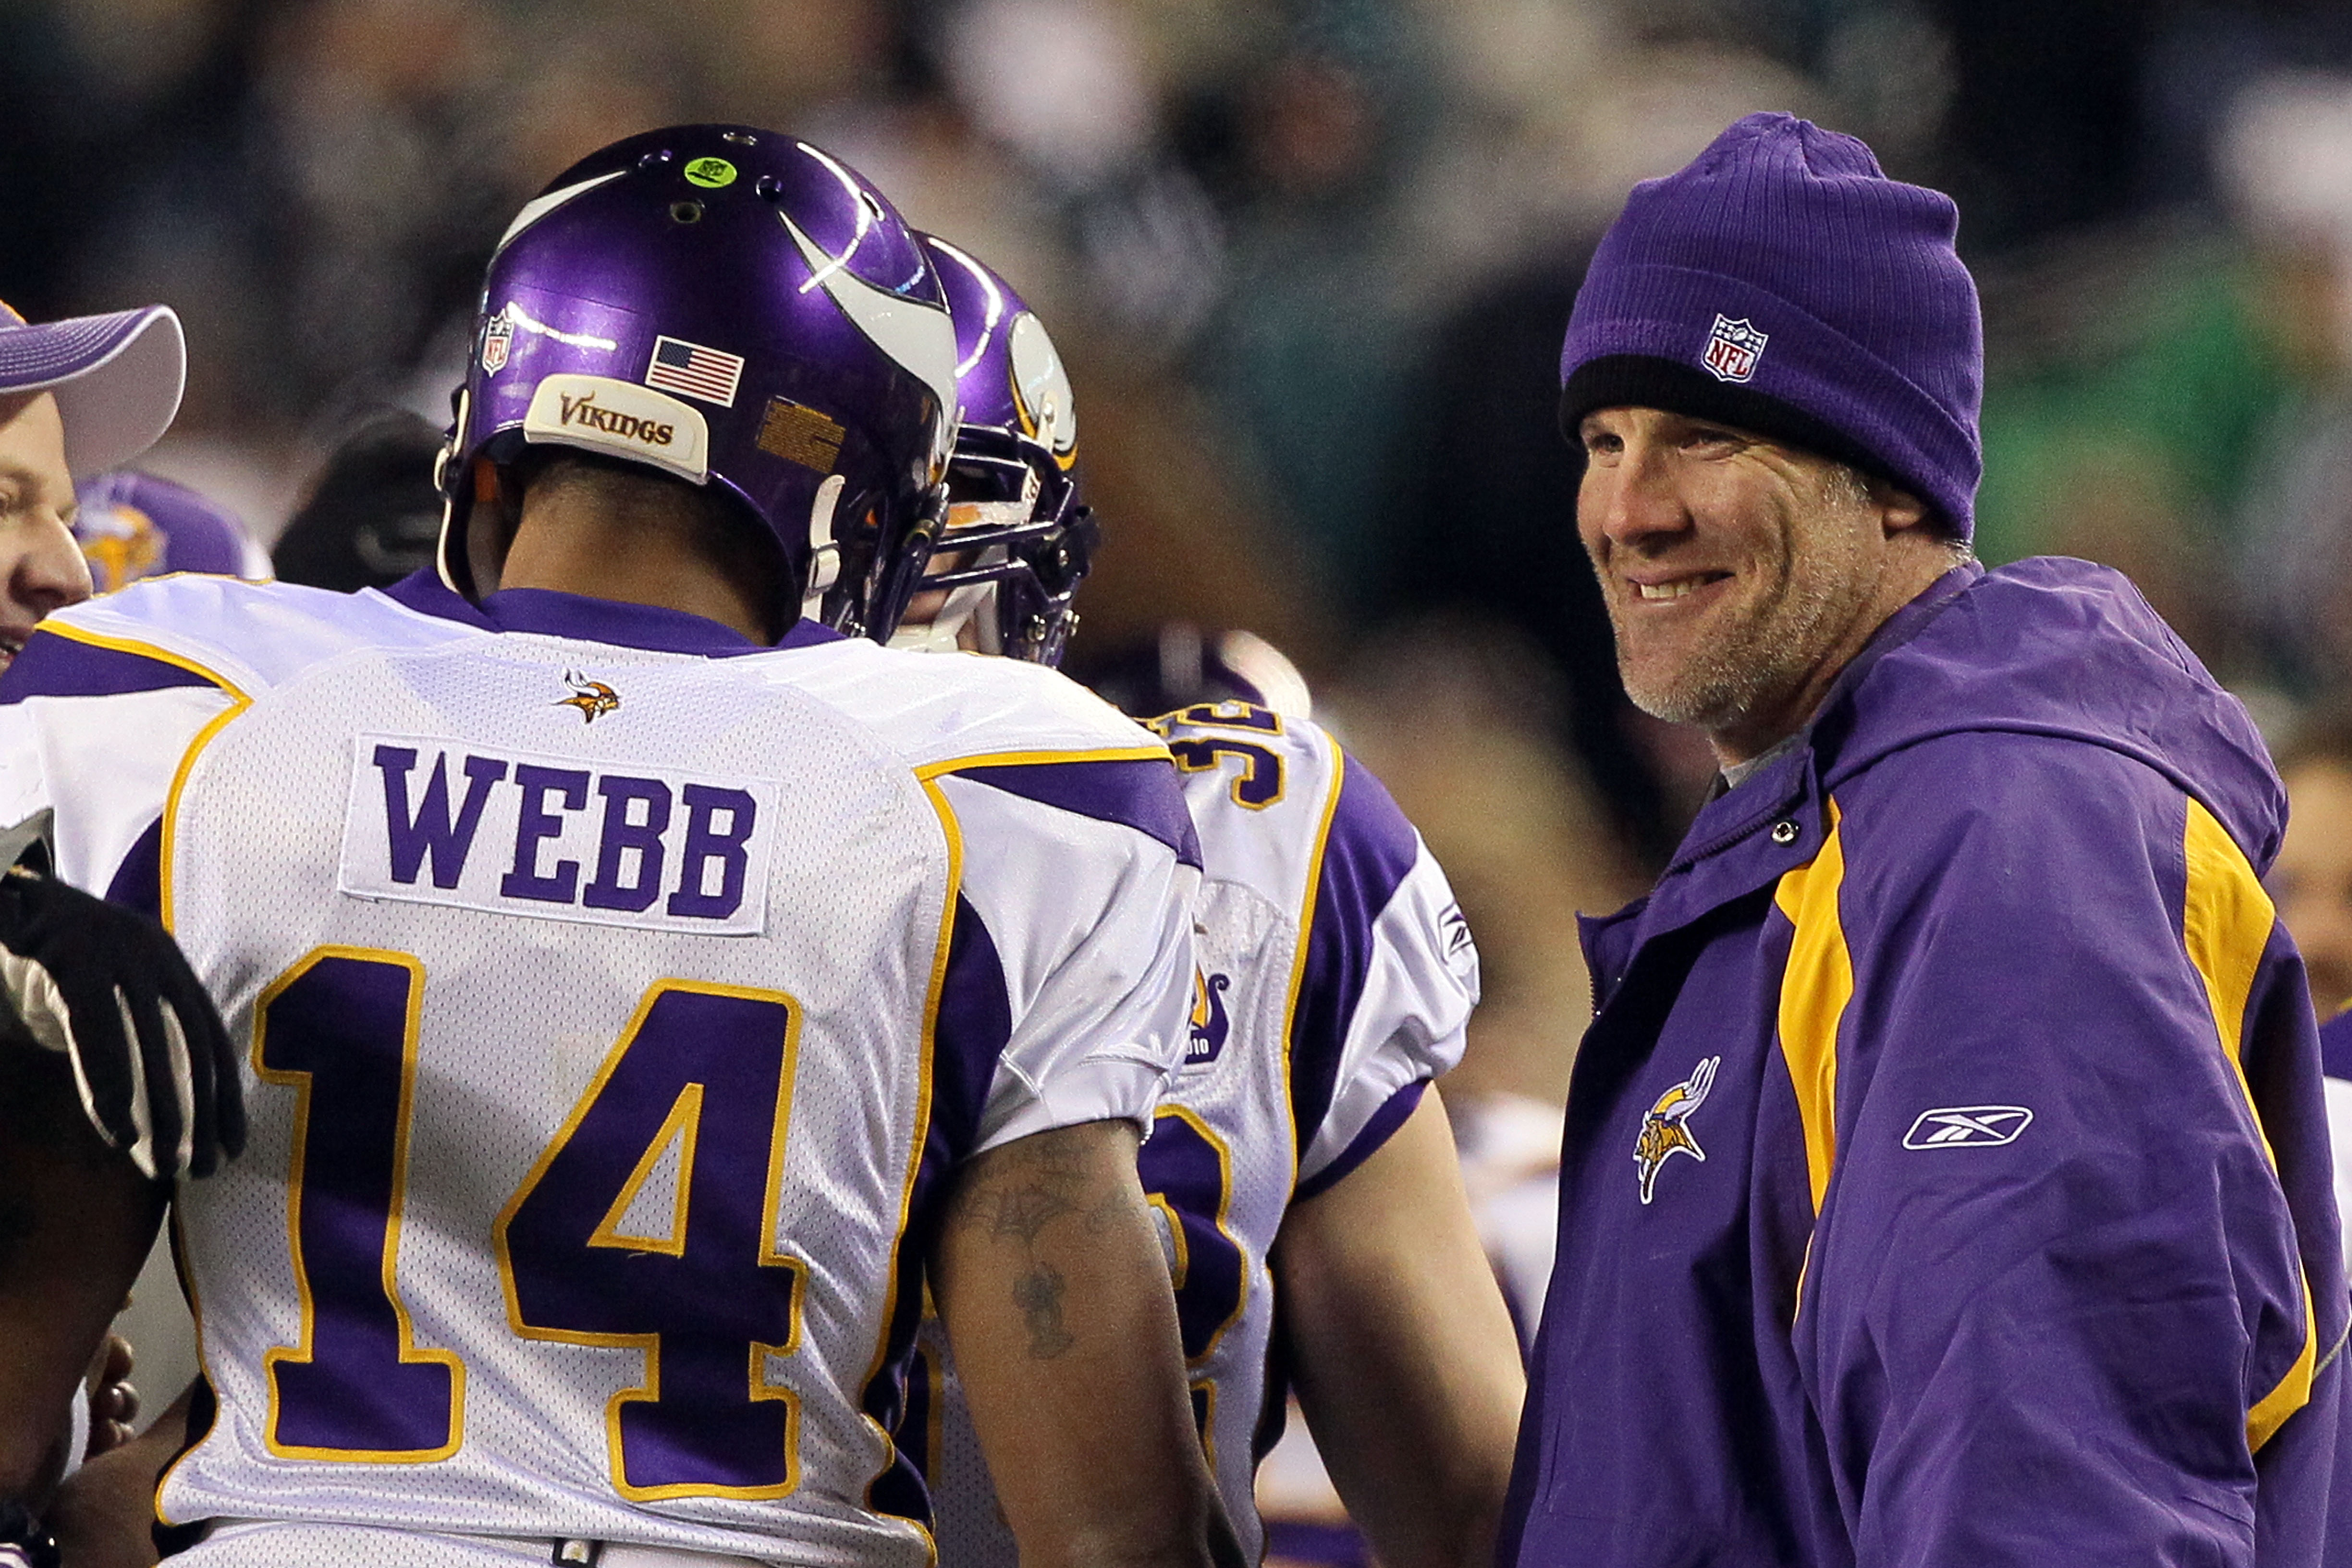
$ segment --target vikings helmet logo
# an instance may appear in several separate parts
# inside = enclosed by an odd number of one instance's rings
[[[1654,1181],[1659,1169],[1672,1154],[1682,1152],[1703,1163],[1707,1157],[1687,1127],[1688,1120],[1708,1095],[1721,1058],[1710,1058],[1701,1061],[1688,1079],[1666,1090],[1643,1117],[1635,1151],[1642,1204],[1652,1203]]]
[[[118,502],[99,510],[78,523],[81,548],[91,567],[96,591],[108,594],[155,572],[163,564],[169,538],[144,510]]]
[[[1218,1058],[1229,1032],[1229,1022],[1223,994],[1230,985],[1230,977],[1223,973],[1205,973],[1196,968],[1194,999],[1190,1020],[1190,1033],[1184,1065],[1188,1067],[1205,1065]]]
[[[566,671],[562,679],[573,694],[559,700],[553,705],[577,708],[582,712],[584,723],[593,723],[597,717],[616,710],[622,703],[618,694],[605,683],[587,679],[576,671]]]

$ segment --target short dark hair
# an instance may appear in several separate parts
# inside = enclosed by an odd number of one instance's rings
[[[584,485],[602,489],[619,488],[658,493],[668,504],[688,512],[712,529],[723,531],[749,526],[766,538],[767,527],[748,507],[724,489],[702,486],[642,464],[562,445],[530,446],[509,468],[508,477],[518,498],[541,486],[562,487]]]

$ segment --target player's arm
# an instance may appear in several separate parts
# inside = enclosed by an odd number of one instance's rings
[[[84,1116],[68,1059],[12,1038],[0,1041],[0,1498],[37,1506],[46,1501],[64,1466],[72,1403],[83,1397],[82,1379],[147,1255],[167,1193],[106,1144]]]
[[[1526,1384],[1513,1327],[1475,1230],[1445,1112],[1432,1091],[1375,1152],[1335,1184],[1291,1207],[1271,1255],[1294,1382],[1318,1448],[1349,1513],[1388,1568],[1479,1568],[1490,1562]]]
[[[984,1456],[1025,1565],[1239,1563],[1193,1425],[1166,1263],[1136,1173],[1137,1129],[1128,1121],[1096,1121],[1033,1134],[982,1152],[961,1168],[933,1257],[933,1289]]]
[[[153,1538],[156,1492],[163,1472],[185,1447],[188,1418],[194,1391],[193,1384],[136,1438],[89,1462],[60,1488],[47,1521],[69,1568],[149,1568],[160,1560]]]

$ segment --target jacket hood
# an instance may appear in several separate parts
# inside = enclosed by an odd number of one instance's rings
[[[2285,795],[2266,749],[2243,705],[2220,686],[2124,575],[2105,566],[2067,558],[2041,556],[1988,572],[1972,565],[1949,573],[1895,616],[1840,679],[1811,729],[1811,747],[1829,789],[1898,749],[1957,732],[2012,731],[2075,740],[2117,751],[2163,773],[2202,803],[2231,834],[2260,873],[2266,873],[2281,842],[2286,816]]]

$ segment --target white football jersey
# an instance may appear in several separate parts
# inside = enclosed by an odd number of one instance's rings
[[[1203,858],[1190,1047],[1140,1157],[1144,1184],[1162,1224],[1199,1423],[1226,1509],[1253,1563],[1263,1542],[1253,1493],[1256,1462],[1281,1429],[1285,1385],[1267,1365],[1276,1314],[1269,1252],[1289,1205],[1333,1184],[1376,1150],[1411,1112],[1428,1081],[1458,1061],[1478,987],[1476,951],[1442,871],[1382,786],[1317,726],[1244,703],[1201,704],[1154,721],[1181,771]],[[919,1445],[929,1462],[942,1568],[1011,1568],[1016,1558],[935,1321],[927,1326],[908,1416],[929,1426]]]
[[[920,1305],[920,1260],[952,1165],[1024,1133],[1105,1117],[1147,1121],[1189,1038],[1197,845],[1164,747],[1055,673],[999,660],[899,654],[806,626],[764,650],[698,616],[520,589],[473,605],[420,577],[387,596],[184,577],[141,584],[47,622],[0,692],[0,820],[51,809],[60,875],[161,911],[248,1053],[249,1148],[220,1175],[181,1188],[177,1220],[210,1396],[159,1496],[165,1521],[294,1521],[513,1538],[584,1538],[819,1564],[925,1564],[930,1554],[921,1480],[891,1443]],[[240,1559],[226,1529],[205,1559]]]

